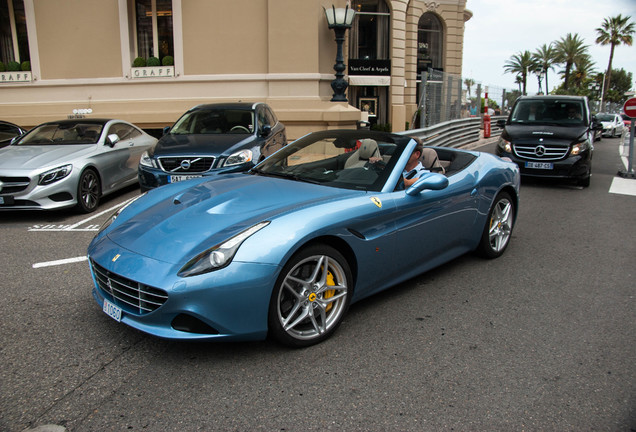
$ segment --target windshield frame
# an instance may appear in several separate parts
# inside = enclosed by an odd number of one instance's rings
[[[350,130],[332,130],[311,133],[289,144],[266,159],[250,170],[250,174],[282,178],[294,181],[313,183],[335,188],[375,192],[384,191],[389,184],[398,181],[392,175],[401,159],[402,154],[413,140],[409,136],[372,131]],[[367,139],[373,140],[377,143],[380,154],[380,160],[364,163],[364,166],[344,167],[345,161],[354,156],[358,145]],[[300,162],[290,164],[293,159]]]

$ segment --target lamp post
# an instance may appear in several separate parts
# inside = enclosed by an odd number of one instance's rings
[[[336,79],[332,81],[331,86],[334,92],[331,101],[338,102],[348,102],[345,93],[348,84],[344,79],[344,71],[346,67],[344,63],[343,50],[343,46],[346,30],[351,28],[353,20],[355,15],[355,11],[347,6],[346,8],[336,8],[332,5],[331,9],[324,9],[329,29],[333,29],[335,33],[335,40],[337,44],[337,51],[336,62],[334,66],[335,74]]]

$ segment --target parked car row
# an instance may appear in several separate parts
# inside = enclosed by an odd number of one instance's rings
[[[263,103],[235,103],[197,106],[184,114],[158,141],[136,126],[122,120],[108,119],[70,119],[44,123],[27,132],[16,125],[0,121],[0,167],[0,210],[30,209],[47,210],[75,207],[82,212],[92,212],[97,208],[102,197],[137,182],[146,190],[166,184],[227,171],[245,171],[286,144],[285,126],[280,123],[269,106]]]

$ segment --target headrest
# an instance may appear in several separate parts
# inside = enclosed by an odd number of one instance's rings
[[[378,150],[378,146],[376,141],[372,139],[362,139],[360,147],[358,151],[360,160],[361,159],[367,160],[371,157],[375,155],[377,156]]]

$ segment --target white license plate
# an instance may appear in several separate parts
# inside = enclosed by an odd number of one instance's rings
[[[104,300],[103,305],[103,311],[112,318],[119,322],[121,321],[122,312],[121,308],[120,308],[106,300]]]
[[[553,165],[552,163],[540,162],[526,162],[525,165],[526,168],[537,169],[553,169]]]
[[[174,183],[178,182],[202,177],[201,175],[183,175],[181,176],[169,176],[169,183]]]

